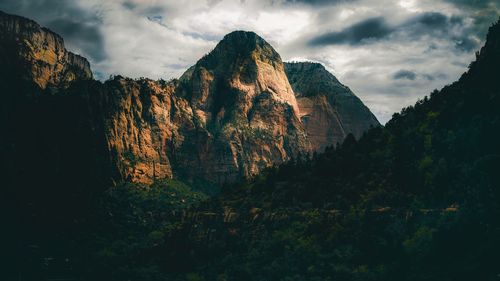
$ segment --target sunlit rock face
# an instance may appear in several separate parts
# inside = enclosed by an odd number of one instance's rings
[[[351,133],[358,139],[362,134],[372,126],[378,126],[380,125],[376,118],[362,102],[359,98],[354,95],[350,89],[342,84],[329,72],[320,64],[309,62],[298,62],[294,63],[285,63],[285,70],[296,96],[301,118],[314,151],[322,152],[327,146],[334,145],[342,142],[347,135]]]
[[[256,175],[264,169],[339,142],[350,132],[358,136],[371,125],[379,124],[362,102],[318,64],[284,64],[275,49],[263,39],[253,32],[236,31],[226,35],[213,50],[202,58],[179,78],[168,82],[145,79],[133,79],[117,76],[103,83],[93,80],[89,64],[86,59],[68,52],[61,37],[28,19],[0,13],[0,56],[2,76],[5,89],[22,89],[13,91],[9,97],[21,109],[28,100],[35,108],[42,97],[58,111],[40,109],[39,112],[49,112],[53,122],[46,122],[36,127],[47,126],[50,130],[41,129],[40,134],[58,133],[47,146],[53,145],[58,154],[71,157],[71,145],[76,151],[83,147],[90,152],[80,153],[86,160],[73,159],[75,163],[91,163],[98,158],[102,167],[96,167],[114,182],[125,181],[151,183],[156,179],[169,178],[181,178],[189,181],[214,183],[220,185]],[[5,113],[11,119],[21,116],[29,123],[31,111]],[[72,137],[65,133],[76,129],[85,137]],[[15,95],[22,95],[31,99],[16,100]],[[63,142],[65,150],[57,150]]]
[[[189,149],[180,148],[176,162],[183,167],[201,166],[197,173],[204,178],[210,178],[218,182],[233,181],[239,178],[254,175],[264,168],[281,163],[299,154],[310,152],[310,145],[303,126],[298,117],[298,106],[292,89],[285,74],[283,63],[279,55],[268,43],[253,32],[236,31],[225,36],[215,49],[199,61],[181,77],[177,95],[187,100],[191,106],[194,118],[197,122],[196,131],[198,135],[196,143],[186,143]]]
[[[106,115],[102,117],[105,125],[105,134],[112,160],[120,174],[120,178],[128,181],[149,183],[156,178],[172,178],[172,168],[170,164],[166,145],[175,137],[174,132],[181,123],[175,124],[176,116],[181,111],[172,109],[180,107],[173,98],[174,84],[160,83],[148,79],[134,80],[121,77],[116,77],[100,87],[102,93],[97,106],[104,108]]]
[[[60,36],[45,28],[40,27],[36,22],[20,17],[6,14],[0,11],[0,39],[2,42],[0,51],[4,65],[11,65],[16,68],[11,71],[19,71],[27,81],[32,81],[44,90],[47,87],[59,85],[66,85],[70,82],[79,79],[92,79],[92,74],[88,61],[84,58],[78,55],[73,54],[65,49],[63,40]]]
[[[220,184],[231,182],[254,175],[267,167],[281,163],[299,155],[312,151],[300,118],[296,99],[286,76],[281,58],[269,44],[253,32],[235,32],[226,36],[215,49],[187,71],[180,79],[168,82],[153,81],[148,79],[134,80],[118,76],[102,85],[99,90],[98,106],[107,114],[103,118],[110,153],[121,178],[131,181],[148,183],[157,178],[181,177],[188,180],[202,180]],[[95,93],[85,93],[82,95],[95,95]]]

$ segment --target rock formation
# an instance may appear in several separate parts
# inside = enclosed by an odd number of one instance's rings
[[[271,45],[253,32],[236,31],[229,34],[208,54],[202,58],[178,79],[167,82],[147,79],[131,79],[118,76],[103,83],[93,80],[87,60],[66,50],[62,39],[56,34],[30,20],[0,13],[0,57],[6,90],[17,95],[46,97],[59,108],[73,107],[78,108],[74,116],[61,116],[60,109],[48,115],[55,115],[42,126],[53,127],[50,131],[60,131],[63,139],[68,137],[66,133],[80,126],[79,132],[87,132],[84,140],[92,139],[90,147],[81,140],[70,138],[76,147],[88,147],[87,163],[98,155],[104,163],[102,168],[113,181],[129,181],[150,183],[156,179],[177,177],[190,181],[223,184],[254,175],[266,168],[339,142],[350,132],[358,136],[371,125],[378,125],[374,116],[351,91],[340,83],[320,65],[311,63],[285,64]],[[33,85],[28,89],[18,90],[19,83]],[[67,155],[72,152],[58,150],[59,154]],[[12,113],[8,118],[15,119],[18,113]],[[22,114],[29,121],[29,111]],[[18,101],[19,108],[26,101]],[[61,117],[66,122],[59,125]],[[6,79],[9,74],[14,79]],[[79,122],[73,126],[70,122]]]
[[[182,145],[175,161],[182,167],[189,167],[201,165],[200,176],[204,178],[211,178],[217,182],[233,181],[239,178],[256,174],[264,168],[281,163],[299,154],[310,152],[310,145],[302,125],[298,117],[299,110],[291,87],[286,76],[280,56],[268,43],[253,32],[236,31],[227,35],[213,50],[181,77],[177,95],[187,100],[191,106],[193,117],[196,121],[197,144],[187,143],[194,149],[183,149]]]
[[[227,35],[212,51],[193,66],[179,79],[166,83],[145,79],[135,80],[118,77],[105,83],[100,91],[103,98],[98,105],[106,108],[107,140],[113,158],[122,177],[128,180],[148,182],[155,177],[160,178],[177,176],[190,180],[203,180],[216,183],[233,182],[243,177],[249,177],[270,166],[278,164],[311,151],[304,128],[298,117],[299,111],[293,91],[286,76],[281,58],[273,48],[255,33],[238,31]]]

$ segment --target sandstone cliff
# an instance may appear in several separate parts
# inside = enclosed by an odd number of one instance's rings
[[[359,98],[354,95],[350,89],[342,84],[329,72],[320,63],[304,62],[296,62],[294,63],[285,63],[285,70],[296,96],[300,112],[300,117],[306,129],[307,134],[314,150],[319,152],[323,151],[326,146],[334,145],[342,142],[347,135],[351,133],[358,139],[362,134],[372,126],[376,126],[380,125],[376,118],[362,102]]]
[[[173,97],[174,85],[170,84],[162,84],[148,79],[134,80],[121,77],[116,77],[97,87],[101,93],[98,100],[94,102],[96,106],[103,108],[104,115],[101,120],[104,122],[105,134],[113,165],[115,165],[120,174],[119,178],[135,182],[150,182],[156,178],[173,178],[172,170],[166,150],[166,144],[178,137],[174,132],[182,124],[181,120],[177,120],[181,110],[174,110],[173,107],[185,109],[187,107],[178,104],[177,100]]]
[[[299,155],[310,152],[310,145],[298,114],[297,102],[284,71],[284,66],[279,55],[268,43],[252,32],[235,32],[228,35],[208,54],[187,71],[180,79],[165,83],[145,79],[135,80],[118,77],[103,84],[100,105],[106,108],[106,135],[112,156],[122,177],[132,181],[150,182],[153,178],[178,177],[193,181],[202,180],[220,184],[255,175],[264,168],[281,163]]]

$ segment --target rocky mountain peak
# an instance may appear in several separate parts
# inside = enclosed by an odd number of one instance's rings
[[[212,51],[201,59],[183,75],[175,96],[185,98],[189,103],[197,128],[198,139],[204,141],[196,145],[196,151],[179,149],[178,155],[183,154],[182,166],[196,166],[200,158],[217,165],[206,165],[197,177],[216,178],[218,182],[231,180],[256,174],[264,168],[281,163],[302,154],[310,152],[310,145],[299,117],[299,110],[295,96],[287,78],[281,58],[274,48],[254,32],[236,31],[225,36]],[[192,154],[199,155],[192,160]]]
[[[269,45],[264,39],[254,32],[252,31],[236,30],[229,33],[224,36],[220,43],[224,44],[224,43],[228,42],[232,44],[238,44],[238,42],[245,44],[251,43],[262,46],[263,45]]]
[[[255,33],[250,31],[234,31],[224,36],[211,53],[200,61],[200,63],[213,63],[216,59],[216,62],[224,62],[228,60],[234,60],[249,59],[258,60],[270,63],[276,66],[282,63],[281,57],[271,45],[261,37]]]
[[[67,86],[69,82],[76,80],[87,80],[92,79],[92,74],[89,62],[84,58],[70,52],[65,49],[64,42],[60,36],[46,28],[42,27],[33,21],[19,16],[7,14],[0,11],[0,42],[1,40],[0,51],[3,55],[0,59],[1,66],[12,66],[5,75],[13,75],[16,79],[20,78],[32,82],[42,89],[49,87],[63,87]],[[3,72],[7,69],[4,67]]]
[[[181,94],[187,97],[201,110],[205,111],[211,120],[218,119],[215,117],[223,111],[224,119],[231,118],[246,118],[255,98],[262,94],[268,95],[274,100],[286,104],[292,108],[296,115],[298,115],[298,109],[293,91],[286,76],[283,63],[280,56],[272,46],[254,32],[236,31],[225,36],[212,51],[201,59],[180,78],[186,85],[187,92]]]

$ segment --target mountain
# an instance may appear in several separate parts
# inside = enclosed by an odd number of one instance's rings
[[[24,162],[42,163],[47,156],[40,151],[52,151],[61,157],[48,160],[50,165],[36,165],[40,174],[57,174],[72,174],[81,179],[89,173],[87,163],[100,170],[99,182],[109,185],[124,181],[150,183],[158,179],[179,178],[196,185],[220,185],[256,175],[264,169],[318,151],[342,141],[350,132],[358,137],[371,125],[379,124],[360,101],[349,90],[338,91],[342,86],[334,87],[336,79],[323,68],[323,72],[310,78],[307,68],[291,70],[285,66],[276,50],[254,32],[236,31],[225,36],[210,53],[202,58],[179,78],[167,82],[147,79],[133,79],[117,76],[103,83],[93,80],[88,60],[66,50],[61,37],[28,19],[1,13],[1,77],[3,86],[14,104],[5,109],[4,120],[24,120],[22,124],[5,124],[12,132],[12,141],[6,140],[5,147],[14,145],[20,148],[19,155],[9,155]],[[37,139],[49,139],[40,147],[23,150],[34,131]],[[328,86],[310,86],[307,98],[301,93],[309,83]],[[289,76],[300,82],[290,85]],[[81,155],[71,151],[80,147]],[[36,120],[35,112],[44,117]],[[27,112],[28,105],[35,107]],[[26,167],[18,168],[29,173]]]
[[[3,198],[7,267],[16,271],[11,279],[38,280],[284,280],[498,280],[500,243],[500,146],[500,86],[498,79],[500,60],[500,20],[490,28],[485,44],[468,70],[455,82],[395,114],[385,127],[375,126],[358,139],[349,134],[339,146],[327,148],[310,159],[297,157],[223,191],[220,195],[209,198],[178,181],[160,179],[184,173],[195,176],[215,168],[191,166],[195,164],[211,165],[205,159],[232,159],[231,155],[213,155],[214,143],[244,156],[247,150],[237,147],[254,142],[274,147],[263,135],[248,137],[243,130],[274,129],[282,125],[292,133],[292,141],[301,139],[299,132],[304,132],[306,143],[296,142],[282,148],[324,147],[319,140],[312,141],[306,120],[312,113],[301,115],[301,97],[307,97],[306,102],[323,104],[328,122],[347,124],[335,95],[348,95],[340,84],[330,77],[324,88],[339,90],[307,91],[301,80],[312,79],[317,75],[291,75],[269,46],[252,33],[237,32],[229,35],[209,54],[178,79],[168,82],[143,79],[135,80],[117,76],[103,83],[89,79],[81,65],[47,78],[24,72],[32,70],[33,57],[6,52],[0,54],[0,91],[2,98],[0,117],[0,154]],[[34,33],[2,35],[1,50],[24,48]],[[234,174],[236,167],[232,162],[223,170],[213,170],[225,180]],[[103,192],[102,187],[126,179],[135,183],[119,183]],[[13,26],[10,21],[27,19],[12,17],[5,26]],[[189,151],[194,151],[194,159],[185,158]],[[153,185],[136,183],[152,179]],[[289,158],[296,152],[284,149]],[[76,73],[70,80],[63,73]],[[261,89],[267,89],[264,97],[259,97]],[[280,78],[284,70],[288,82]],[[247,167],[252,163],[238,160]]]
[[[350,89],[339,82],[336,77],[329,72],[320,63],[304,62],[295,62],[293,63],[285,63],[285,71],[295,94],[300,112],[300,117],[305,127],[309,139],[315,151],[322,152],[328,146],[335,144],[342,143],[346,136],[351,133],[358,139],[371,127],[375,127],[380,125],[376,118],[362,102],[359,98],[354,95]]]

